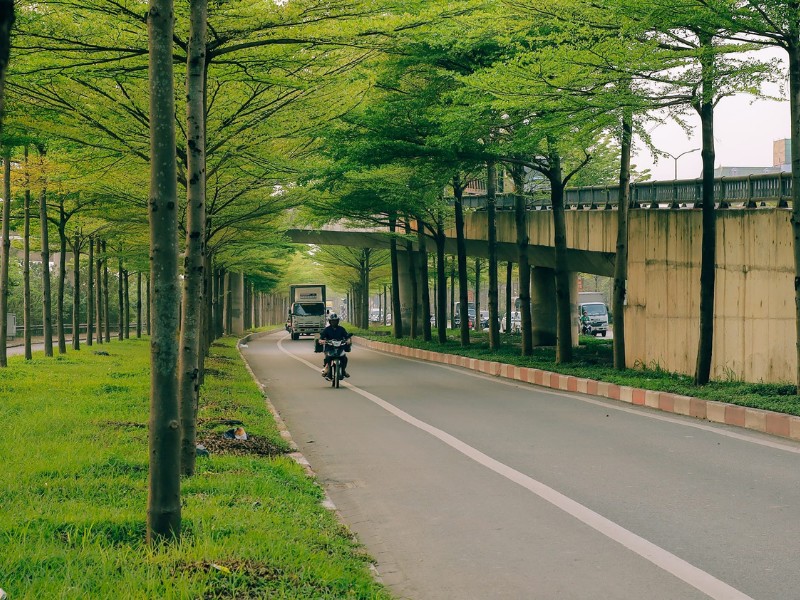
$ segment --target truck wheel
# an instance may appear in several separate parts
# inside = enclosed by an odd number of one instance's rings
[[[606,331],[602,331],[601,334],[602,337],[606,337],[607,332]]]
[[[299,340],[299,333],[294,333],[294,331],[291,335],[291,339],[297,341],[295,340]]]

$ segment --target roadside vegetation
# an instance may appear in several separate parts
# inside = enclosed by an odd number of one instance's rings
[[[145,338],[105,344],[100,352],[89,349],[49,359],[38,353],[30,360],[10,356],[10,368],[0,371],[0,415],[7,429],[0,439],[4,467],[0,473],[0,585],[11,598],[219,598],[378,599],[391,597],[371,576],[370,560],[350,534],[322,504],[323,491],[286,453],[290,449],[279,433],[260,392],[239,357],[234,338],[223,338],[212,345],[198,416],[198,440],[211,452],[209,457],[198,457],[196,475],[182,480],[183,532],[180,542],[149,547],[145,541],[148,464],[149,340]],[[241,425],[249,440],[227,439],[224,433]]]
[[[667,372],[656,365],[638,365],[622,370],[615,369],[613,365],[613,342],[609,339],[581,336],[579,347],[574,349],[574,360],[570,363],[557,363],[555,347],[534,347],[530,356],[521,356],[520,350],[521,338],[520,334],[502,335],[502,344],[495,350],[489,349],[488,332],[470,332],[471,345],[467,347],[460,346],[459,330],[447,330],[447,342],[441,345],[435,341],[426,342],[421,339],[395,338],[390,335],[390,328],[378,326],[368,330],[352,329],[355,334],[363,337],[410,347],[533,368],[632,387],[671,393],[795,415],[800,415],[800,398],[793,383],[749,383],[733,378],[725,380],[713,380],[703,386],[695,385],[692,376]]]

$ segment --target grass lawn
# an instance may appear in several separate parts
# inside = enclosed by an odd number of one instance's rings
[[[414,340],[408,338],[396,339],[390,335],[390,328],[379,326],[366,331],[351,327],[353,333],[365,337],[412,347],[528,367],[628,386],[672,393],[796,415],[800,415],[800,397],[794,384],[790,383],[769,384],[765,383],[749,383],[731,378],[723,381],[713,381],[704,386],[695,386],[690,376],[666,372],[655,365],[646,366],[640,365],[621,371],[613,369],[612,340],[581,335],[579,347],[575,349],[575,360],[568,364],[556,364],[554,347],[536,347],[531,356],[524,357],[520,355],[520,334],[501,334],[501,347],[495,351],[489,349],[487,332],[470,332],[471,345],[462,349],[458,330],[447,330],[448,342],[441,346],[436,340],[436,329],[433,333],[434,341],[425,343],[421,338]]]
[[[148,466],[149,340],[130,339],[47,359],[39,352],[32,361],[10,356],[8,369],[0,369],[0,416],[7,427],[0,439],[3,467],[0,473],[0,583],[10,600],[64,598],[217,598],[382,599],[391,595],[371,577],[370,559],[334,515],[320,505],[324,493],[286,453],[286,448],[260,393],[240,359],[233,339],[219,340],[212,349],[201,400],[198,437],[212,452],[209,458],[198,458],[197,474],[182,481],[183,536],[179,543],[153,549],[144,544]],[[239,420],[252,438],[246,442],[224,439],[221,434]]]

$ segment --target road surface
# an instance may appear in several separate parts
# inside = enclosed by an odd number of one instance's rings
[[[800,598],[800,445],[768,436],[588,396],[555,391],[480,375],[461,369],[387,355],[356,346],[350,356],[352,377],[336,391],[319,374],[322,359],[308,338],[293,342],[282,332],[251,341],[242,351],[342,516],[376,560],[381,577],[399,597],[417,600],[509,599],[666,600],[707,598],[785,600]]]

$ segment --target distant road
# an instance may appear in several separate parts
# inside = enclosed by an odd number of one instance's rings
[[[732,599],[797,600],[800,587],[800,518],[800,444],[595,397],[556,391],[484,376],[456,368],[400,358],[357,347],[350,353],[352,375],[345,388],[334,390],[320,376],[321,355],[313,353],[311,340],[292,341],[282,332],[251,341],[243,352],[346,522],[376,559],[381,577],[399,597],[417,600],[541,599],[630,600]]]

